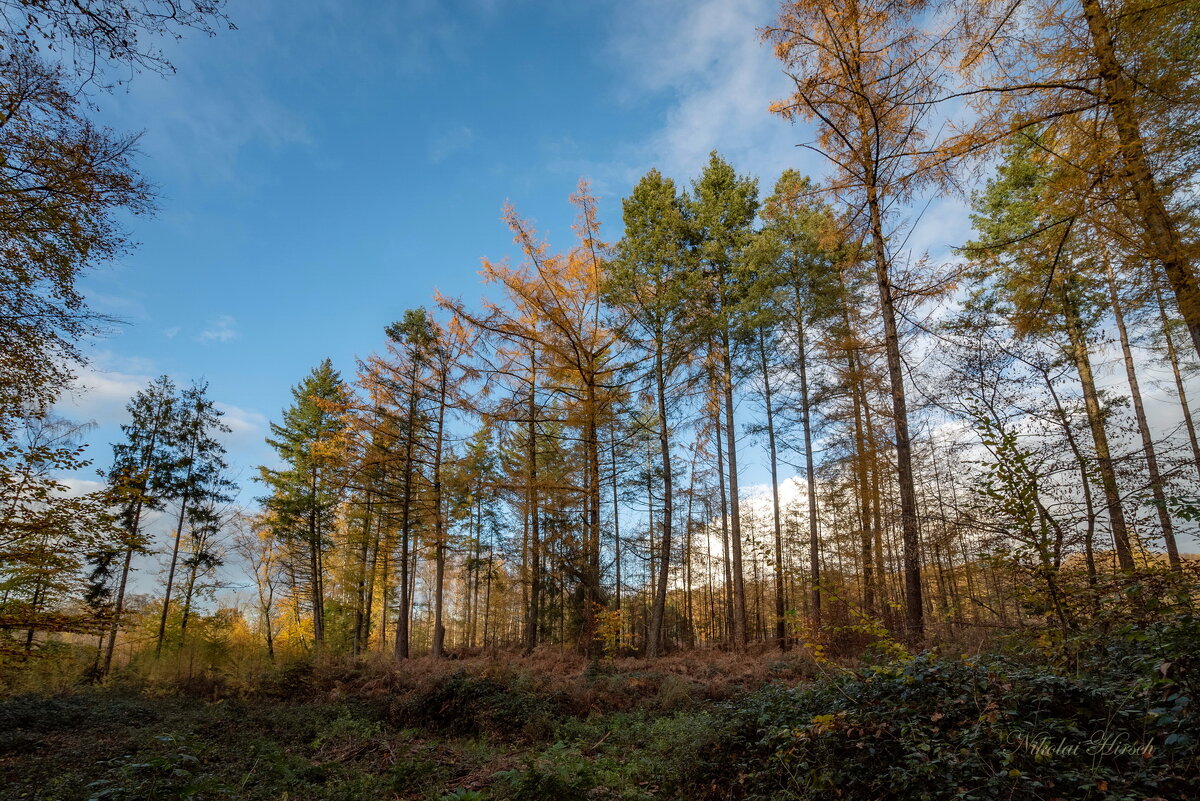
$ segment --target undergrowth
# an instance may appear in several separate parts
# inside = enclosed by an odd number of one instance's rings
[[[877,649],[876,664],[838,665],[826,660],[771,656],[705,667],[696,659],[656,664],[565,663],[545,671],[487,661],[471,666],[357,666],[349,669],[309,662],[279,666],[277,681],[213,700],[212,687],[118,686],[47,695],[21,695],[0,702],[0,797],[8,799],[264,799],[388,799],[530,801],[685,799],[692,801],[791,799],[1178,799],[1200,796],[1200,732],[1193,704],[1200,675],[1200,621],[1187,615],[1168,623],[1139,624],[1037,644],[1016,643],[976,656]]]

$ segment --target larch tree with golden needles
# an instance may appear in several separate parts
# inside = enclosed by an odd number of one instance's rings
[[[577,571],[580,584],[578,647],[590,654],[595,647],[596,613],[606,605],[601,580],[601,508],[600,433],[611,419],[621,383],[620,337],[610,324],[602,297],[608,248],[600,239],[596,200],[583,181],[571,199],[578,211],[575,229],[579,244],[564,254],[550,254],[531,226],[508,205],[503,214],[526,261],[519,269],[484,260],[484,281],[502,285],[512,308],[491,304],[483,315],[468,311],[460,302],[443,298],[440,302],[483,333],[511,342],[521,340],[542,356],[546,378],[563,401],[561,422],[576,433],[583,461],[578,482],[581,528]],[[539,320],[538,328],[529,327],[528,320]]]
[[[784,4],[777,22],[763,32],[795,83],[793,95],[772,105],[771,110],[789,119],[814,122],[818,132],[816,149],[834,164],[836,174],[830,185],[830,193],[857,213],[870,241],[887,357],[901,507],[901,527],[904,550],[905,601],[910,637],[919,638],[924,632],[919,534],[902,351],[896,311],[896,297],[888,232],[897,208],[930,174],[921,159],[942,57],[940,45],[923,31],[920,18],[931,9],[924,0],[854,0],[834,6],[813,0]]]
[[[1161,265],[1198,355],[1200,351],[1200,285],[1196,278],[1194,250],[1184,238],[1177,215],[1179,196],[1187,193],[1198,168],[1194,144],[1200,117],[1200,82],[1195,67],[1200,8],[1192,2],[1163,3],[1145,0],[962,0],[963,72],[969,81],[961,93],[974,100],[979,116],[967,130],[947,143],[950,151],[962,153],[1003,143],[1014,131],[1097,110],[1113,134],[1111,147],[1098,142],[1073,165],[1099,175],[1115,166],[1146,256],[1137,270],[1146,278]]]

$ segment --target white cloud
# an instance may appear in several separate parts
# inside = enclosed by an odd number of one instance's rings
[[[217,342],[226,343],[236,339],[239,335],[234,317],[229,315],[219,315],[211,321],[198,337],[198,341],[205,342]]]
[[[101,490],[105,487],[104,483],[98,480],[85,479],[73,476],[58,477],[57,481],[66,488],[65,493],[68,497],[81,497]]]
[[[101,426],[118,424],[125,419],[125,406],[132,395],[147,385],[150,380],[149,375],[104,369],[100,365],[106,360],[97,358],[95,363],[82,369],[73,385],[56,405],[59,412],[69,419],[81,422],[91,422]]]
[[[466,126],[460,126],[436,136],[429,144],[428,151],[429,160],[433,164],[439,164],[452,155],[469,149],[476,139],[476,134],[472,129]]]
[[[771,22],[778,8],[774,0],[659,0],[653,3],[632,5],[616,15],[609,44],[630,80],[621,89],[629,102],[662,98],[666,103],[659,128],[630,157],[634,173],[625,179],[629,182],[651,165],[684,182],[696,176],[712,150],[719,150],[739,171],[759,175],[768,193],[776,177],[789,166],[814,175],[825,168],[813,155],[795,145],[812,137],[801,127],[793,126],[767,111],[769,103],[790,93],[790,80],[784,75],[769,46],[759,41],[758,29]]]
[[[222,421],[232,430],[226,437],[227,445],[248,444],[259,445],[264,437],[267,426],[267,417],[261,413],[234,405],[217,401],[214,406],[223,413]]]

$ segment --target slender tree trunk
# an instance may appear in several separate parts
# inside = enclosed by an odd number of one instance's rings
[[[190,494],[186,490],[182,496],[173,544],[172,555],[165,590],[162,611],[157,636],[155,653],[156,657],[160,656],[165,636],[165,629],[168,616],[174,577],[176,569],[183,525]],[[185,486],[190,485],[191,475],[191,467],[185,480]]]
[[[599,411],[595,371],[590,368],[594,366],[594,359],[589,364],[589,372],[585,384],[586,418],[584,433],[584,446],[586,463],[585,500],[587,527],[587,547],[585,552],[583,628],[583,651],[586,656],[590,657],[595,653],[597,628],[596,615],[603,607],[600,561],[601,525],[600,513],[601,499],[601,480],[599,446]]]
[[[317,494],[318,478],[317,469],[314,464],[310,471],[310,477],[309,532],[310,567],[311,573],[310,587],[313,613],[314,648],[322,649],[325,637],[324,618],[324,600],[323,583],[324,575],[322,555],[322,535],[318,519]]]
[[[493,575],[493,561],[494,543],[489,543],[488,559],[487,564],[487,571],[485,575],[484,610],[482,637],[482,643],[484,648],[488,647],[490,629],[491,613],[491,595]]]
[[[725,409],[725,433],[727,440],[730,498],[730,540],[732,559],[731,567],[733,584],[733,641],[736,648],[744,648],[747,643],[747,625],[742,548],[740,510],[740,498],[736,449],[736,431],[733,398],[733,374],[730,337],[727,329],[721,332],[722,383]]]
[[[443,454],[444,424],[449,366],[443,363],[440,372],[437,427],[435,438],[433,460],[433,496],[435,532],[435,567],[434,626],[432,648],[433,659],[439,659],[443,657],[445,636],[444,617],[444,589],[446,554],[446,530],[442,494],[441,473]]]
[[[901,528],[904,553],[905,601],[909,638],[915,642],[923,637],[923,611],[920,556],[920,542],[905,391],[903,381],[902,363],[882,222],[881,204],[874,183],[868,183],[867,190],[876,278],[884,327],[884,335],[892,403],[898,482],[901,506]]]
[[[180,643],[181,649],[186,641],[187,626],[189,621],[194,590],[197,577],[197,567],[193,565],[189,567],[187,582],[185,582],[185,588],[181,618]]]
[[[766,351],[765,333],[759,330],[759,347],[760,365],[763,377],[768,441],[769,463],[771,478],[774,545],[774,575],[775,637],[780,651],[786,651],[788,647],[786,627],[786,616],[783,567],[784,561],[782,527],[779,492],[777,448],[774,423],[773,401],[770,380],[770,374]]]
[[[870,468],[870,495],[875,561],[875,575],[878,579],[876,587],[879,605],[886,625],[890,630],[895,628],[894,616],[892,612],[891,599],[895,597],[894,579],[888,577],[896,574],[888,570],[889,555],[884,546],[883,493],[881,483],[882,468],[879,445],[872,416],[870,403],[862,377],[864,368],[861,359],[857,359],[857,369],[858,380]]]
[[[399,601],[394,648],[396,657],[402,659],[408,659],[410,655],[410,630],[412,597],[410,581],[410,549],[415,551],[412,541],[411,513],[413,498],[414,453],[417,421],[418,367],[414,358],[410,376],[408,415],[406,426],[404,458],[403,497],[401,512],[401,534],[399,568]]]
[[[1173,376],[1185,426],[1191,448],[1194,464],[1199,478],[1200,476],[1200,445],[1188,402],[1178,356],[1171,331],[1171,327],[1157,279],[1154,283],[1154,290],[1162,327],[1167,356],[1172,368]]]
[[[622,608],[622,558],[619,507],[618,478],[617,471],[616,433],[615,426],[610,428],[610,456],[612,467],[611,479],[612,485],[612,500],[614,531],[614,546],[615,590],[614,610],[620,613]],[[620,644],[620,637],[618,637],[618,647]]]
[[[110,627],[107,645],[105,651],[101,675],[107,675],[111,668],[112,661],[121,618],[124,610],[124,602],[128,576],[130,571],[132,556],[134,552],[134,544],[126,546],[114,610],[114,617]],[[141,511],[141,501],[139,501],[134,515],[131,536],[131,542],[136,539]]]
[[[689,476],[689,481],[687,515],[684,522],[685,541],[684,545],[685,587],[687,630],[689,647],[694,648],[696,644],[693,599],[692,530],[694,495],[695,491],[695,463],[694,458]]]
[[[1144,406],[1125,322],[1122,306],[1110,260],[1106,257],[1105,262],[1111,307],[1118,331],[1129,389],[1146,460],[1150,485],[1170,564],[1174,570],[1181,570],[1181,562],[1159,468],[1152,435]]]
[[[541,561],[537,483],[538,477],[538,464],[536,418],[536,352],[531,349],[530,356],[530,394],[528,408],[528,473],[527,502],[530,538],[529,549],[529,604],[525,630],[524,649],[527,654],[537,648],[540,607]]]
[[[1087,516],[1084,541],[1085,547],[1085,560],[1090,587],[1095,587],[1097,580],[1094,546],[1096,514],[1089,473],[1087,467],[1088,461],[1071,427],[1071,422],[1059,397],[1047,370],[1039,368],[1041,374],[1053,401],[1058,419],[1080,474],[1081,487]]]
[[[355,623],[352,653],[356,656],[364,652],[366,639],[365,632],[369,616],[367,610],[367,574],[369,567],[370,544],[372,521],[372,502],[371,493],[366,491],[364,501],[364,520],[360,546],[358,550],[358,562],[355,579]]]
[[[669,431],[666,402],[666,380],[663,353],[663,341],[660,335],[656,342],[655,365],[655,377],[659,436],[660,464],[663,476],[662,533],[660,543],[659,574],[647,640],[647,658],[655,658],[659,655],[662,633],[662,625],[665,609],[671,554],[674,501],[673,492],[673,477]]]
[[[811,401],[808,384],[807,334],[801,311],[799,287],[796,287],[798,364],[801,398],[801,420],[805,457],[806,483],[806,498],[808,514],[809,534],[810,614],[814,631],[819,632],[822,627],[822,611],[820,557],[820,533],[818,521],[815,468],[813,449]]]
[[[863,571],[863,605],[865,613],[869,616],[874,616],[876,606],[873,567],[873,543],[871,513],[868,456],[863,428],[862,400],[857,368],[853,352],[848,350],[849,374],[853,404],[855,439],[855,469],[860,495],[862,529],[860,534]]]
[[[1074,300],[1071,296],[1069,281],[1064,281],[1062,295],[1065,325],[1070,342],[1070,354],[1080,378],[1089,426],[1097,456],[1097,462],[1119,566],[1124,570],[1134,570],[1134,565],[1127,526],[1103,420],[1103,415],[1093,375],[1085,331]]]
[[[725,625],[725,635],[730,644],[736,646],[733,633],[734,629],[735,609],[733,597],[729,526],[729,518],[722,438],[724,433],[719,405],[719,401],[714,401],[714,417],[721,518],[721,525],[724,585],[724,600],[726,608]]]

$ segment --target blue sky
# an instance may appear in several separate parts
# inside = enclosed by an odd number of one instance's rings
[[[825,165],[801,146],[812,134],[767,113],[769,101],[786,95],[790,84],[756,30],[772,20],[776,0],[662,0],[556,3],[491,0],[372,3],[355,0],[231,0],[229,12],[239,30],[167,44],[178,71],[174,76],[138,75],[128,87],[96,98],[101,120],[120,131],[142,130],[140,167],[161,193],[160,213],[128,222],[137,250],[119,262],[93,272],[83,284],[94,308],[125,320],[112,334],[92,344],[78,392],[60,405],[64,415],[98,424],[89,437],[95,467],[106,467],[128,397],[155,375],[207,380],[230,425],[229,459],[247,502],[257,494],[255,465],[274,460],[262,437],[290,400],[290,388],[325,356],[351,378],[358,358],[383,346],[383,328],[408,308],[430,303],[434,290],[475,300],[483,294],[477,275],[481,259],[513,254],[510,235],[498,217],[508,199],[559,247],[571,244],[569,195],[582,176],[598,191],[608,240],[620,237],[619,201],[650,166],[688,183],[716,148],[741,171],[758,176],[765,191],[788,166],[819,177]],[[916,222],[906,247],[940,260],[969,234],[962,198],[936,197]],[[747,439],[739,456],[743,486],[766,482],[765,449]],[[1175,403],[1164,396],[1151,402],[1151,414],[1175,425]],[[1111,358],[1100,373],[1124,392]],[[91,485],[94,468],[71,479],[80,490]]]
[[[129,222],[138,247],[131,255],[90,275],[84,284],[95,309],[121,317],[126,323],[92,347],[92,365],[80,379],[87,390],[63,405],[67,415],[97,422],[92,455],[102,466],[128,396],[151,376],[166,372],[180,381],[206,379],[235,430],[229,441],[232,461],[246,479],[270,453],[262,443],[267,424],[289,401],[289,388],[326,355],[349,376],[356,360],[382,345],[382,328],[409,307],[429,302],[434,290],[477,298],[479,259],[512,254],[510,236],[498,217],[507,198],[564,246],[570,241],[568,195],[583,175],[601,196],[609,238],[619,236],[619,200],[652,165],[684,182],[692,179],[713,148],[769,186],[787,166],[816,174],[822,166],[796,144],[804,132],[766,113],[767,103],[786,93],[788,81],[755,31],[772,19],[772,0],[539,3],[498,0],[387,3],[258,1],[229,4],[238,30],[167,44],[177,75],[138,75],[127,88],[97,98],[101,120],[117,129],[143,131],[139,164],[162,195],[159,214]]]

